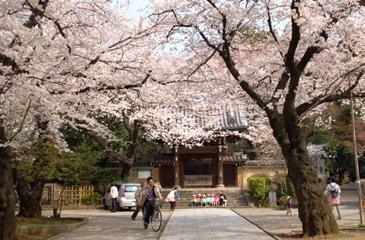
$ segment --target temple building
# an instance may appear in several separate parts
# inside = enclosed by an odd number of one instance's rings
[[[175,185],[179,185],[183,188],[191,188],[234,187],[247,188],[247,179],[252,176],[263,176],[272,177],[278,174],[285,174],[285,165],[282,158],[266,161],[260,158],[260,154],[253,144],[246,140],[240,138],[238,133],[241,133],[247,130],[248,125],[241,111],[222,111],[218,122],[219,126],[214,127],[224,134],[218,135],[198,146],[188,146],[175,145],[170,148],[168,152],[159,153],[147,160],[137,159],[131,171],[129,181],[138,181],[151,175],[160,182],[163,188],[169,188]],[[200,119],[200,122],[204,123],[204,121]]]

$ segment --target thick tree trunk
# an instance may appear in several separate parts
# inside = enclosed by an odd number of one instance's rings
[[[12,170],[11,165],[12,156],[10,147],[0,147],[0,240],[14,240],[15,238],[16,223],[15,210],[15,197],[13,183],[13,174]],[[5,143],[5,136],[4,129],[0,125],[0,143]]]
[[[289,177],[293,183],[298,201],[299,214],[302,224],[303,234],[307,236],[312,236],[333,233],[338,233],[338,227],[326,198],[323,193],[324,191],[319,179],[315,168],[306,151],[302,151],[300,147],[291,149],[290,153],[284,154],[287,162]]]
[[[122,171],[121,176],[124,181],[128,181],[128,177],[131,169],[133,167],[130,164],[126,163],[124,163]]]
[[[313,162],[310,158],[307,149],[305,137],[301,130],[300,126],[293,121],[285,124],[281,117],[278,115],[271,118],[270,122],[274,131],[274,135],[281,148],[283,154],[287,164],[289,178],[293,183],[298,200],[299,216],[302,223],[302,227],[304,236],[311,236],[335,233],[338,233],[338,227],[326,198],[324,194],[324,190],[319,178]]]
[[[124,121],[123,122],[127,130],[129,135],[129,139],[130,143],[127,149],[126,155],[127,159],[124,163],[122,173],[121,172],[122,178],[127,182],[130,171],[133,166],[135,155],[136,150],[138,146],[138,138],[139,126],[139,122],[135,120],[133,123],[133,126],[130,126],[126,123],[128,123],[128,119],[125,115],[124,117]]]
[[[24,176],[18,176],[17,181],[17,190],[20,203],[20,207],[19,211],[18,216],[28,218],[34,218],[41,217],[42,211],[41,205],[41,201],[44,185],[44,181],[40,181],[33,183],[32,182],[32,186],[27,182]]]
[[[49,156],[45,153],[47,153],[47,145],[50,140],[48,134],[48,126],[49,122],[47,119],[43,119],[41,115],[36,115],[36,121],[39,134],[39,138],[36,147],[41,153],[36,156],[32,166],[31,172],[29,173],[32,178],[32,181],[28,181],[24,172],[20,172],[17,177],[17,190],[19,198],[20,203],[20,207],[18,216],[22,217],[31,218],[41,217],[42,210],[41,207],[41,201],[44,187],[45,183],[45,178],[41,172],[49,167],[50,161]]]
[[[338,174],[339,172],[339,176],[338,183],[340,185],[342,185],[344,181],[346,170],[339,169]]]

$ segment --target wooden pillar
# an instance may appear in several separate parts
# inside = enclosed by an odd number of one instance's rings
[[[217,187],[224,187],[223,178],[223,158],[222,154],[223,152],[223,148],[221,144],[219,144],[218,149],[218,169],[217,167],[218,171],[218,183]]]
[[[175,181],[175,185],[180,185],[180,176],[179,163],[179,159],[178,146],[174,146],[175,154],[174,164],[175,168],[175,175],[174,173]]]

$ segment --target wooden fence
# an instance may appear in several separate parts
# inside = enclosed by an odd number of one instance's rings
[[[63,187],[61,185],[57,184],[46,184],[43,194],[42,202],[48,204],[52,204],[53,201],[57,201],[61,198],[65,205],[82,205],[82,200],[86,197],[92,195],[94,192],[94,186],[90,185],[73,186],[69,186]]]

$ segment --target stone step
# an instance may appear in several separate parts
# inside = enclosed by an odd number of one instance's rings
[[[181,198],[177,200],[176,205],[177,208],[188,208],[191,202],[193,193],[194,195],[200,194],[206,194],[204,195],[212,194],[216,195],[223,191],[227,198],[229,207],[247,207],[251,202],[248,191],[240,188],[190,188],[188,189],[184,188],[179,190],[179,196]],[[166,197],[170,191],[169,189],[164,189],[162,192],[163,197],[166,198]],[[164,202],[163,208],[167,209],[170,207],[169,203]],[[216,207],[221,207],[220,205]]]

